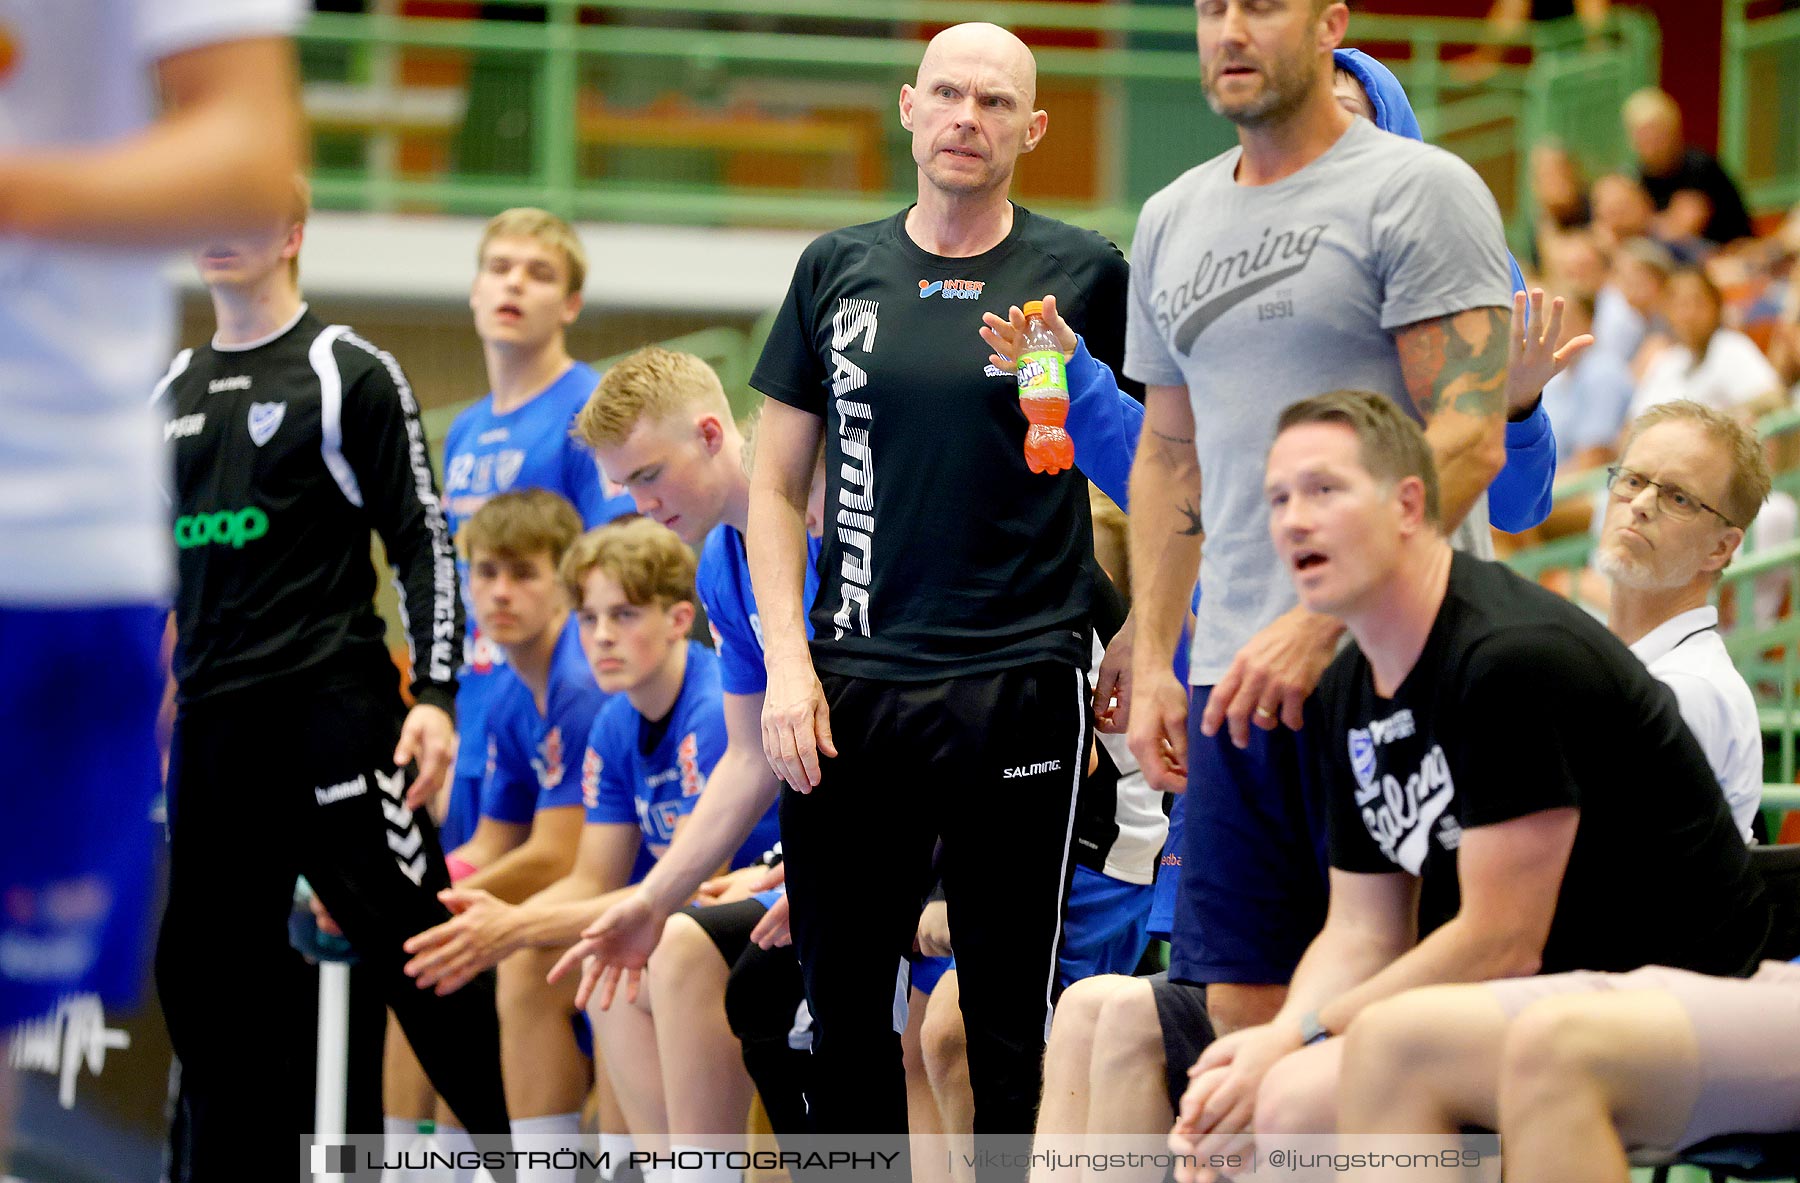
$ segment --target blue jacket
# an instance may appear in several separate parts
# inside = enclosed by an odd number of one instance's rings
[[[1492,523],[1502,530],[1519,533],[1544,521],[1552,505],[1551,491],[1556,469],[1556,445],[1550,422],[1540,400],[1529,416],[1520,422],[1506,424],[1507,463],[1489,487],[1489,512]],[[1340,49],[1334,52],[1335,64],[1357,78],[1374,108],[1377,127],[1413,140],[1423,140],[1421,128],[1402,85],[1385,65],[1357,49]],[[1525,279],[1515,258],[1510,260],[1515,292],[1526,290]]]

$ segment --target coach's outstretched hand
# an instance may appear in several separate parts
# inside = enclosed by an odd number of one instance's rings
[[[417,759],[418,775],[408,790],[405,801],[408,808],[417,809],[428,805],[443,787],[456,756],[457,744],[455,725],[449,714],[440,708],[426,703],[420,703],[412,708],[406,717],[398,743],[392,757],[395,765],[402,768]]]
[[[421,989],[434,987],[439,996],[452,993],[515,950],[513,918],[517,908],[480,889],[451,889],[439,893],[439,898],[454,914],[451,919],[405,941],[403,951],[414,955],[403,968]]]
[[[834,757],[838,754],[832,739],[828,703],[809,656],[803,647],[797,655],[780,658],[771,650],[767,658],[768,682],[762,713],[762,736],[765,755],[775,775],[799,792],[809,792],[821,782],[820,756]]]

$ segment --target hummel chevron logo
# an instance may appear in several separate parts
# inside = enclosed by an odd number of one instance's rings
[[[398,800],[402,798],[404,790],[404,770],[397,770],[391,774],[386,774],[378,769],[373,772],[377,783],[382,792],[393,799]]]
[[[398,863],[401,870],[416,886],[422,885],[422,879],[426,866],[426,856],[421,852],[410,863]]]
[[[404,837],[393,833],[388,833],[385,838],[391,850],[403,859],[411,858],[419,849],[422,843],[422,833],[414,827]]]
[[[403,831],[409,829],[413,826],[413,811],[400,804],[384,800],[381,804],[386,819],[392,826]]]

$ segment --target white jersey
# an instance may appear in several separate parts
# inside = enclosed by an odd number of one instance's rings
[[[0,522],[0,602],[21,605],[90,605],[164,599],[171,585],[172,543],[163,498],[166,451],[147,402],[172,350],[173,305],[156,252],[40,241],[0,233]],[[289,0],[0,0],[0,157],[39,150],[98,146],[135,134],[154,118],[154,65],[172,53],[247,37],[288,33],[299,23],[302,4]]]

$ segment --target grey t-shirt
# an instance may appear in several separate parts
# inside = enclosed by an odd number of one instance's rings
[[[1500,214],[1486,186],[1468,165],[1445,151],[1386,133],[1359,118],[1327,152],[1297,173],[1267,186],[1242,187],[1233,178],[1242,150],[1235,148],[1187,172],[1145,203],[1133,245],[1125,373],[1149,385],[1186,385],[1191,397],[1202,480],[1202,591],[1190,675],[1197,686],[1218,682],[1242,644],[1297,601],[1272,547],[1262,489],[1265,458],[1280,410],[1302,398],[1343,388],[1385,393],[1417,418],[1405,388],[1393,332],[1415,323],[1481,307],[1510,307],[1512,288]],[[1491,556],[1484,497],[1457,533],[1468,550]]]

